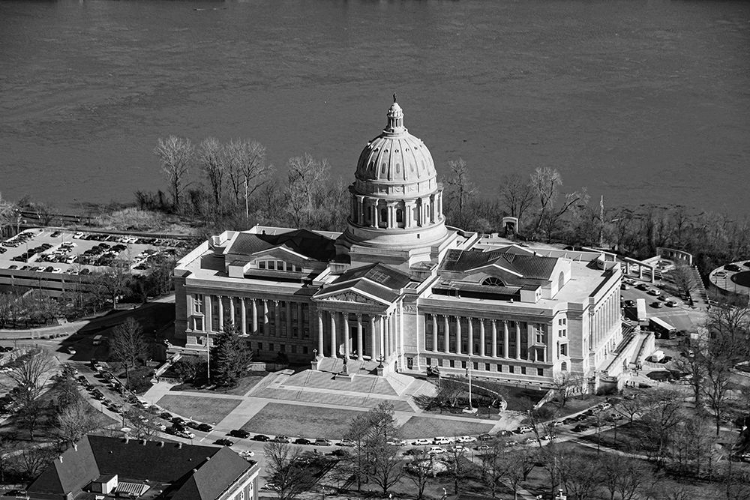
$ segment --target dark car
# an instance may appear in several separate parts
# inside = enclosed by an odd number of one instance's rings
[[[588,430],[589,427],[587,425],[579,424],[572,429],[573,432],[581,432],[587,430]]]
[[[193,421],[187,421],[185,425],[193,429],[198,429],[200,423]]]
[[[176,425],[183,425],[185,424],[185,420],[183,418],[179,417],[175,417],[172,419],[172,423]]]
[[[197,430],[204,432],[210,432],[214,429],[213,428],[211,425],[204,423],[200,423],[202,424],[198,425]]]
[[[737,272],[741,270],[739,266],[734,264],[728,264],[724,266],[724,270],[725,269],[729,271]]]
[[[489,441],[493,439],[493,438],[491,435],[487,434],[483,434],[477,437],[479,438],[476,438],[480,441]]]
[[[222,438],[215,441],[215,445],[216,444],[224,446],[232,446],[234,443],[230,440]]]
[[[310,440],[305,438],[299,438],[294,441],[294,444],[301,445],[310,445],[314,443]]]
[[[502,437],[506,437],[513,436],[514,433],[512,431],[508,430],[502,430],[497,433],[497,436]]]
[[[255,435],[252,439],[256,441],[265,442],[270,441],[270,439],[268,436],[264,435]]]
[[[250,436],[249,432],[248,432],[243,429],[234,429],[229,432],[229,435],[234,437],[241,438],[247,438]]]
[[[164,419],[167,420],[172,421],[173,417],[170,413],[166,412],[162,412],[159,416]]]

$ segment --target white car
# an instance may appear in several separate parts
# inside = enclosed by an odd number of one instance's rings
[[[474,442],[476,441],[476,437],[470,436],[462,436],[457,438],[457,442],[462,443],[469,443]]]
[[[443,445],[451,444],[453,440],[451,440],[446,437],[435,437],[433,441],[434,444]]]
[[[81,232],[76,232],[75,234],[74,232],[73,238],[78,239],[80,239],[83,235],[83,233]]]
[[[428,452],[426,453],[429,455],[433,455],[446,453],[446,449],[443,448],[439,446],[432,446]]]
[[[252,450],[248,450],[246,451],[242,451],[238,454],[242,457],[245,458],[249,458],[254,457],[254,453]]]
[[[431,443],[431,441],[427,439],[418,439],[414,441],[413,440],[412,445],[417,446],[423,446],[430,445]]]
[[[160,423],[156,425],[156,426],[159,430],[163,432],[167,430],[167,426],[161,423]]]
[[[467,448],[460,444],[456,444],[453,448],[454,451],[457,452],[461,453],[467,450]]]

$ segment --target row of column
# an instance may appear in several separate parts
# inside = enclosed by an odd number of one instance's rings
[[[450,346],[449,315],[441,315],[444,327],[443,353],[448,354],[462,354],[494,357],[498,358],[498,323],[502,323],[503,358],[510,359],[521,359],[521,325],[517,320],[513,329],[515,338],[515,351],[512,358],[509,354],[510,342],[509,321],[492,319],[476,318],[479,322],[479,353],[474,353],[474,331],[472,318],[469,319],[467,331],[468,349],[466,353],[462,353],[462,334],[461,317],[454,316],[456,320],[456,353],[451,353]],[[438,315],[431,314],[433,342],[433,352],[440,352],[438,329]],[[491,341],[491,354],[486,353],[486,321],[490,321]]]
[[[205,325],[206,331],[210,333],[214,331],[213,326],[213,297],[217,298],[219,332],[223,329],[225,312],[224,305],[224,298],[229,298],[229,318],[232,324],[236,324],[237,309],[234,302],[239,301],[240,315],[240,333],[248,336],[248,300],[250,304],[252,323],[252,333],[260,334],[259,311],[262,311],[262,333],[266,336],[271,336],[270,313],[270,303],[273,303],[275,332],[276,336],[281,336],[281,300],[261,299],[215,295],[204,295]],[[303,302],[282,301],[286,303],[286,326],[287,336],[291,337],[293,324],[292,317],[292,303],[296,309],[297,325],[299,334],[302,338],[304,331]]]
[[[370,339],[365,339],[365,315],[356,312],[356,354],[358,360],[362,361],[366,350],[369,351],[371,359],[377,359],[382,356],[386,358],[396,351],[397,340],[398,336],[395,326],[395,315],[367,315],[367,321]],[[325,357],[327,342],[330,348],[328,352],[331,357],[338,357],[341,336],[343,333],[343,357],[351,358],[353,352],[350,335],[351,331],[350,313],[333,311],[318,310],[318,343],[317,350],[319,356]],[[326,324],[331,325],[326,329]],[[326,343],[326,334],[328,338]]]
[[[366,219],[365,215],[369,214],[369,226],[374,228],[385,222],[385,228],[409,228],[433,224],[439,221],[442,210],[442,191],[425,197],[411,200],[393,201],[385,201],[380,199],[358,194],[352,195],[351,219],[364,227]],[[397,210],[402,210],[402,220],[398,221]],[[382,219],[380,209],[386,209],[386,217]]]
[[[597,311],[595,311],[592,323],[592,342],[590,348],[597,349],[601,341],[606,339],[611,329],[621,321],[621,315],[619,302],[619,298],[615,292],[606,299]]]

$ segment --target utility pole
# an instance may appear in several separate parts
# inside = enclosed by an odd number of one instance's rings
[[[209,333],[210,332],[206,331],[206,342],[207,364],[207,376],[208,384],[209,386],[211,382],[210,369],[210,346],[209,348],[210,340]]]

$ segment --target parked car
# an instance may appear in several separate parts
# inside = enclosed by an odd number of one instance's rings
[[[338,446],[347,447],[353,447],[356,445],[354,441],[345,439],[337,443]]]
[[[216,439],[215,444],[216,444],[224,446],[231,446],[235,443],[228,439],[222,438],[217,440]]]
[[[201,423],[197,428],[199,431],[206,432],[211,432],[213,429],[214,428],[210,425],[205,423]]]
[[[512,431],[508,430],[502,430],[497,433],[497,436],[502,437],[508,437],[513,436],[514,433]]]
[[[524,426],[519,426],[516,431],[517,434],[522,434],[534,431],[532,427],[527,425],[522,425]]]
[[[331,442],[329,440],[322,438],[317,438],[314,443],[315,446],[331,446]]]
[[[579,424],[572,429],[573,432],[584,432],[582,431],[588,430],[589,427],[587,425]]]
[[[447,438],[443,437],[438,437],[434,438],[433,443],[439,445],[446,445],[451,444],[452,441]]]
[[[476,438],[480,441],[490,441],[494,438],[491,435],[487,434],[483,434],[479,436]]]
[[[425,446],[431,444],[431,441],[427,439],[418,439],[414,441],[413,440],[412,445],[417,446]]]
[[[291,439],[288,436],[284,435],[278,435],[274,440],[275,442],[282,443],[291,443]]]
[[[294,441],[294,444],[301,445],[309,445],[313,444],[313,441],[310,440],[305,438],[299,438]]]
[[[250,433],[243,429],[234,429],[229,432],[229,435],[234,437],[241,438],[246,438],[250,436]]]
[[[446,449],[443,448],[439,446],[433,446],[428,450],[427,454],[429,455],[433,455],[446,453]]]
[[[259,434],[260,435],[255,435],[252,439],[256,441],[263,442],[271,441],[269,437],[265,435]]]
[[[565,424],[562,423],[564,422],[559,421],[555,421],[551,423],[551,427],[559,427]]]

